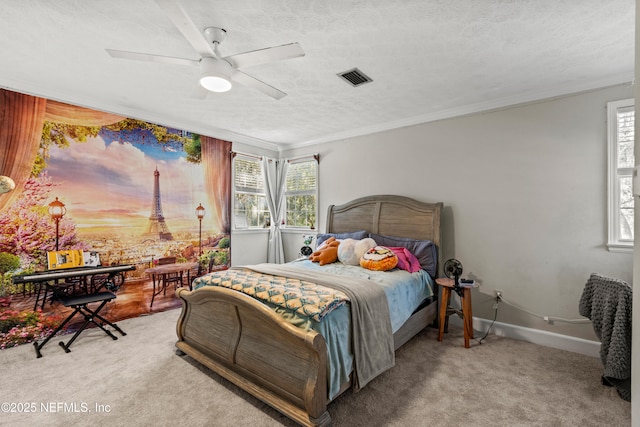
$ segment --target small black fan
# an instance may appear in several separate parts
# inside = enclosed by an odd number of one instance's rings
[[[308,257],[314,252],[310,245],[313,241],[316,236],[314,235],[304,235],[303,238],[303,245],[300,250],[300,254],[305,257]]]
[[[463,267],[460,261],[454,259],[450,259],[445,262],[444,267],[444,272],[447,277],[454,280],[454,288],[456,292],[460,293],[459,279],[463,272]]]

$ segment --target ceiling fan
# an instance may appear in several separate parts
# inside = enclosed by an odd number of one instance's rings
[[[210,91],[217,92],[225,92],[231,89],[233,82],[258,90],[276,99],[280,99],[287,94],[278,89],[244,73],[240,69],[271,62],[305,56],[304,52],[298,43],[294,43],[251,51],[223,57],[217,49],[226,36],[226,32],[223,28],[211,27],[205,28],[202,33],[176,0],[154,0],[199,54],[201,58],[197,60],[111,49],[106,49],[107,53],[115,58],[192,66],[200,67],[200,75],[199,82],[201,86]]]

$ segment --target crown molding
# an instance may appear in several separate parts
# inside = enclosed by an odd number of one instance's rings
[[[258,148],[279,152],[347,139],[446,119],[487,112],[553,99],[624,84],[632,84],[634,80],[634,72],[628,72],[607,78],[565,85],[467,105],[373,125],[329,134],[297,143],[290,143],[267,141],[217,127],[204,127],[200,124],[182,120],[177,120],[140,109],[134,106],[114,105],[107,101],[64,94],[53,91],[43,91],[25,82],[0,82],[0,87],[14,91],[120,115],[185,130],[196,133],[245,144]]]
[[[575,95],[586,92],[624,84],[633,84],[634,77],[633,72],[621,74],[610,78],[561,86],[554,88],[530,92],[488,101],[453,108],[374,125],[335,133],[298,143],[288,144],[280,144],[282,150],[294,149],[351,138],[427,123],[440,120],[493,111],[533,103],[546,101],[556,98]]]

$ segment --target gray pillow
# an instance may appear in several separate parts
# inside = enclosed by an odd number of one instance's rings
[[[429,240],[418,240],[407,238],[375,234],[371,233],[369,237],[374,239],[377,245],[391,247],[404,247],[414,254],[419,261],[422,268],[428,272],[432,278],[435,278],[437,271],[437,248],[433,241]]]
[[[356,240],[360,240],[368,237],[368,233],[364,229],[359,231],[350,232],[342,233],[330,233],[318,234],[316,240],[316,247],[318,247],[326,240],[331,237],[334,237],[339,240],[343,240],[349,238],[355,239]]]

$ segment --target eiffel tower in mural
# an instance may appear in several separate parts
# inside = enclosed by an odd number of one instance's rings
[[[147,229],[144,235],[162,240],[174,240],[166,224],[162,212],[159,185],[159,178],[160,174],[156,166],[154,173],[154,186],[152,208]]]

